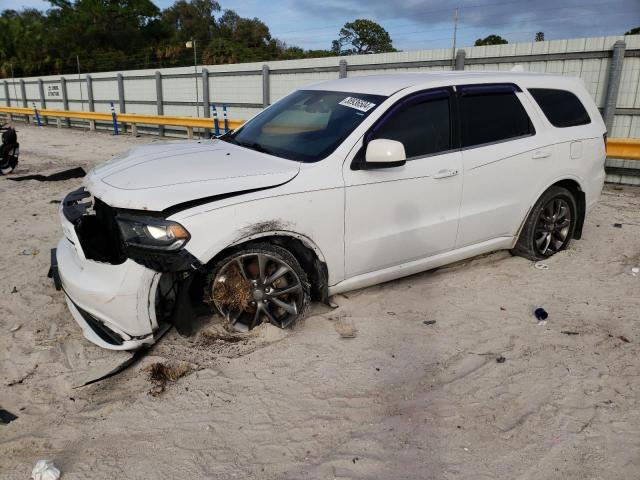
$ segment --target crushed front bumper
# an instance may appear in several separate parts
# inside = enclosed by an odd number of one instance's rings
[[[84,336],[90,341],[102,347],[117,350],[130,350],[154,343],[157,335],[162,331],[155,318],[155,293],[160,274],[129,260],[119,265],[112,265],[79,258],[75,248],[68,239],[62,238],[58,244],[53,260],[57,261],[57,269],[52,268],[52,272],[57,272],[71,314],[82,329]]]

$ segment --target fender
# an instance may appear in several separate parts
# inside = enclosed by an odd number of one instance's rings
[[[511,248],[515,247],[521,232],[535,204],[545,191],[549,189],[552,186],[566,180],[577,183],[580,191],[584,192],[583,183],[580,178],[574,175],[563,175],[556,178],[543,189],[537,192],[534,198],[529,203],[529,207],[514,237],[513,243]],[[577,221],[574,236],[575,239],[580,239],[583,225],[585,212],[583,210]],[[577,203],[581,199],[576,199]]]
[[[225,248],[229,248],[252,240],[269,236],[286,236],[295,238],[301,241],[306,246],[314,251],[321,262],[326,263],[325,257],[320,249],[314,241],[307,236],[288,230],[267,230],[240,237]]]

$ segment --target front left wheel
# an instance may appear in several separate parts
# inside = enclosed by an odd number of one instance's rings
[[[217,263],[208,277],[205,289],[205,299],[217,309],[237,331],[247,331],[263,323],[270,323],[281,328],[288,328],[305,312],[310,300],[310,287],[306,274],[295,257],[283,247],[266,243],[250,245],[229,255]]]

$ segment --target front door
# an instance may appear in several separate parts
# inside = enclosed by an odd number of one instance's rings
[[[461,153],[452,149],[451,90],[439,89],[410,95],[389,109],[363,139],[363,146],[357,155],[363,155],[368,141],[375,139],[387,139],[399,141],[404,145],[407,161],[403,166],[370,170],[353,170],[350,161],[344,164],[345,194],[345,270],[347,278],[401,264],[451,250],[455,244],[458,226],[463,177]]]

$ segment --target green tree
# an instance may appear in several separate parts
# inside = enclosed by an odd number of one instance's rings
[[[640,27],[635,27],[626,32],[625,35],[633,35],[640,34]]]
[[[535,42],[540,42],[545,40],[544,32],[537,32],[535,35]]]
[[[393,52],[397,50],[393,48],[391,38],[387,31],[380,25],[373,21],[365,19],[357,19],[352,22],[345,23],[344,27],[340,30],[338,39],[332,42],[332,51],[338,55],[361,54]]]
[[[288,45],[272,36],[267,25],[257,18],[243,18],[233,11],[227,10],[220,14],[220,4],[215,0],[178,0],[162,12],[151,0],[48,0],[52,7],[44,13],[31,8],[18,11],[9,9],[0,12],[0,76],[10,77],[12,69],[16,76],[44,75],[77,72],[76,55],[80,58],[81,70],[85,72],[193,65],[193,50],[186,48],[185,43],[193,38],[197,43],[198,61],[209,64],[318,57],[333,54],[327,50],[308,51],[298,47]]]
[[[498,35],[492,34],[482,39],[477,39],[474,45],[477,46],[494,45],[507,44],[508,42],[507,40]]]

